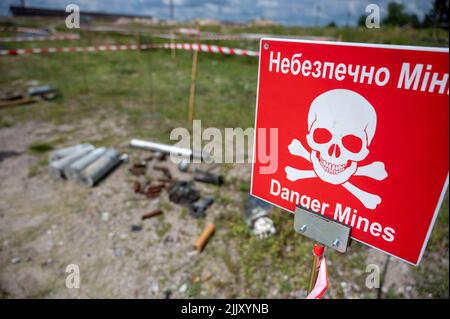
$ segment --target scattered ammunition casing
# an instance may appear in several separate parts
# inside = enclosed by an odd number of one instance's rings
[[[138,164],[134,164],[130,169],[129,167],[129,172],[134,175],[144,175],[146,172],[147,168],[146,163],[136,163]]]
[[[90,145],[92,148],[92,145],[87,143],[83,143],[85,144],[80,144],[60,149],[53,151],[49,153],[48,160],[49,162],[53,162],[65,157],[69,155],[75,151],[81,148],[89,147]]]
[[[158,196],[159,194],[160,196],[161,190],[156,190],[158,191],[147,192],[145,195],[149,198],[154,198]]]
[[[162,183],[173,183],[174,181],[173,179],[163,178],[158,178],[157,180]]]
[[[151,218],[162,214],[163,213],[161,209],[157,209],[157,210],[152,211],[142,215],[141,219],[143,220]]]
[[[64,169],[64,173],[67,178],[71,180],[78,181],[78,183],[81,179],[80,175],[81,171],[94,162],[101,156],[106,152],[106,148],[102,147],[93,150],[67,167]]]
[[[197,181],[212,184],[220,186],[224,183],[224,177],[221,175],[217,175],[210,172],[197,169],[193,169],[194,180]]]
[[[96,183],[116,166],[121,162],[119,154],[116,150],[112,149],[108,149],[101,157],[99,157],[96,161],[92,163],[85,169],[81,173],[81,179],[82,183],[92,188]]]
[[[197,240],[194,245],[194,248],[199,252],[201,252],[208,241],[210,237],[211,237],[215,230],[215,225],[211,223],[209,223],[205,228],[200,236]]]
[[[162,172],[165,176],[168,179],[172,179],[172,175],[170,171],[167,167],[157,166],[155,166],[154,169],[157,170],[162,171]]]
[[[87,144],[89,145],[79,148],[75,149],[72,153],[58,160],[49,163],[49,171],[51,176],[56,179],[61,179],[65,177],[64,172],[66,168],[76,161],[81,158],[94,149],[94,146]]]
[[[134,182],[133,189],[135,193],[141,193],[141,184],[138,182]]]

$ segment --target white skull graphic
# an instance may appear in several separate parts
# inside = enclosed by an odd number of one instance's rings
[[[314,170],[318,177],[329,183],[340,184],[345,183],[357,171],[359,162],[365,159],[369,152],[368,148],[375,133],[377,120],[376,113],[373,107],[363,96],[350,90],[342,89],[335,89],[326,92],[315,98],[311,105],[308,116],[308,127],[307,142],[312,150],[310,157]]]

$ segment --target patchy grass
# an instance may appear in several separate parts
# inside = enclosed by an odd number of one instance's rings
[[[158,218],[158,222],[156,230],[156,232],[159,238],[162,239],[170,230],[172,226],[170,223],[166,222],[163,215],[156,217]]]
[[[29,150],[35,153],[39,153],[37,154],[43,153],[50,152],[48,151],[53,150],[53,146],[46,143],[35,143],[29,146]]]
[[[174,59],[166,49],[139,52],[70,53],[5,57],[0,57],[0,87],[26,89],[32,81],[42,84],[53,84],[60,90],[61,96],[49,102],[42,102],[0,110],[0,128],[6,128],[33,120],[61,125],[76,125],[87,119],[92,119],[94,124],[106,120],[125,125],[125,137],[137,137],[163,142],[170,142],[169,136],[172,129],[179,126],[188,127],[187,119],[192,53],[177,51]],[[225,187],[215,190],[216,204],[225,208],[216,222],[217,233],[204,254],[221,260],[233,279],[231,283],[216,279],[214,285],[228,291],[230,297],[260,298],[269,296],[290,297],[291,293],[307,287],[311,257],[312,242],[294,233],[292,215],[275,208],[272,215],[278,235],[261,241],[253,236],[244,221],[241,200],[249,190],[249,184],[226,174],[234,167],[230,164],[223,164],[221,169],[239,195],[237,200]],[[238,127],[245,128],[254,126],[254,118],[258,61],[254,58],[199,53],[199,61],[194,118],[202,120],[202,127]],[[419,30],[392,28],[370,29],[343,28],[255,27],[220,26],[205,27],[205,31],[228,33],[254,32],[272,34],[330,36],[343,41],[440,46],[446,46],[448,42],[436,42],[431,29]],[[421,266],[416,271],[417,285],[421,296],[448,297],[448,282],[449,216],[447,195]],[[330,282],[335,285],[336,297],[344,297],[338,282],[345,279],[361,285],[365,278],[366,247],[355,242],[348,253],[344,255],[330,251],[326,254],[330,262]],[[125,35],[81,31],[81,39],[76,45],[117,44],[143,42],[166,42],[147,35]],[[29,177],[38,175],[46,165],[46,153],[64,142],[68,136],[55,132],[55,139],[50,141],[35,141],[27,150],[39,160],[29,170]],[[116,145],[123,142],[124,137],[109,131],[92,141],[96,145]],[[74,42],[44,42],[6,43],[5,47],[26,47],[69,46]],[[214,44],[258,50],[258,41],[219,41]],[[173,227],[160,215],[155,230],[161,240]],[[191,283],[188,289],[189,298],[198,298],[207,284]],[[31,239],[44,230],[38,227],[24,230],[19,234],[21,238]],[[172,211],[172,204],[164,202],[160,205],[164,212]],[[448,40],[448,31],[439,30],[436,37]],[[43,22],[20,20],[23,25],[36,26]],[[166,32],[165,27],[150,27],[160,32]],[[180,218],[190,218],[183,208]],[[204,227],[203,221],[198,221],[199,230]],[[224,248],[217,245],[218,241],[224,241]],[[0,298],[8,297],[0,289]],[[443,267],[442,259],[447,259],[447,266]],[[387,297],[396,297],[395,293],[388,293]],[[91,296],[99,296],[93,290]]]
[[[36,176],[41,173],[46,166],[47,166],[48,162],[46,157],[41,157],[37,163],[30,167],[29,171],[28,172],[28,177],[30,178]]]
[[[427,298],[449,298],[449,270],[448,266],[449,258],[449,194],[448,190],[437,219],[421,264],[414,272],[417,283],[417,290],[420,297]]]

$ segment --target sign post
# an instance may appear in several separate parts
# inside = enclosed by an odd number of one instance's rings
[[[254,157],[252,171],[251,194],[293,213],[299,208],[347,227],[351,238],[414,265],[420,263],[448,185],[449,139],[449,48],[439,48],[274,39],[261,39],[255,129]],[[330,244],[331,237],[320,240],[310,237],[330,247],[346,248],[345,236]],[[343,235],[335,232],[333,236]]]
[[[307,289],[308,295],[312,291],[316,283],[318,271],[320,266],[321,259],[323,256],[325,247],[321,244],[319,243],[315,243],[313,249],[312,253],[313,255],[313,261],[311,266],[310,279],[309,283],[308,290]]]

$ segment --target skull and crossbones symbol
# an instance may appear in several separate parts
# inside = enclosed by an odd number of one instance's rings
[[[326,92],[315,98],[310,107],[308,118],[308,132],[306,136],[307,142],[312,151],[308,151],[299,140],[293,139],[288,148],[291,154],[302,157],[312,163],[314,170],[300,170],[289,166],[285,167],[287,179],[291,181],[317,177],[326,182],[336,185],[341,185],[353,195],[368,209],[375,209],[382,199],[377,195],[365,192],[348,181],[353,176],[365,176],[380,181],[388,176],[383,162],[377,161],[361,167],[359,163],[366,158],[369,153],[369,146],[374,136],[377,122],[376,112],[370,103],[361,95],[353,91],[345,89],[335,89]]]

